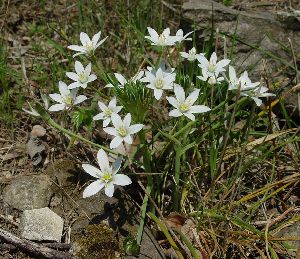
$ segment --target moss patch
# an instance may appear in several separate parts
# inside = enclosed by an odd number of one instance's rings
[[[77,254],[78,258],[86,259],[105,258],[114,258],[119,257],[121,251],[119,242],[114,231],[105,224],[101,224],[97,225],[90,225],[86,226],[81,237],[77,240],[80,250]]]

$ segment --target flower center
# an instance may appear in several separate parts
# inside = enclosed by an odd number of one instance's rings
[[[112,176],[110,172],[109,171],[105,171],[103,174],[102,178],[101,179],[105,182],[107,183],[112,180]]]
[[[186,112],[190,109],[190,105],[186,103],[182,103],[179,107],[180,111],[182,112]]]
[[[157,89],[162,89],[163,87],[163,80],[160,78],[159,77],[156,81],[155,86]]]
[[[163,34],[160,34],[159,39],[159,43],[161,44],[165,44],[166,38]]]
[[[110,117],[112,114],[112,110],[108,108],[108,110],[107,108],[104,112],[105,117]]]
[[[212,63],[209,63],[208,70],[210,73],[214,73],[216,69],[216,65]]]
[[[127,129],[126,131],[125,127],[121,127],[118,129],[118,133],[121,137],[125,137],[127,134]]]
[[[66,96],[64,99],[65,104],[69,106],[71,106],[72,105],[74,101],[72,97],[70,96]]]
[[[87,80],[88,79],[86,74],[83,72],[78,75],[80,83],[85,83]]]
[[[88,53],[92,53],[94,51],[94,47],[91,41],[90,43],[86,43],[85,46],[86,49]]]

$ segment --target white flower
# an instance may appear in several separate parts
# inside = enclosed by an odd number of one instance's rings
[[[186,52],[180,52],[180,55],[184,58],[185,58],[189,61],[193,61],[199,58],[197,57],[200,55],[204,55],[203,53],[197,54],[197,51],[195,47],[191,48],[193,49],[190,49],[188,53]]]
[[[84,95],[80,95],[76,97],[77,91],[77,89],[69,90],[67,85],[64,82],[60,81],[59,84],[59,88],[60,94],[54,93],[56,94],[49,94],[50,98],[59,103],[52,105],[49,109],[49,111],[58,111],[66,109],[66,110],[70,109],[73,105],[76,105],[82,102],[88,98]]]
[[[173,69],[170,71],[164,70],[163,67],[158,68],[158,70],[152,69],[154,68],[149,67],[147,72],[146,70],[145,73],[145,77],[141,79],[142,82],[146,82],[149,83],[145,86],[147,87],[154,90],[154,95],[157,100],[159,100],[163,94],[163,90],[172,90],[174,86],[174,82],[176,78],[176,74],[172,72],[175,70]]]
[[[180,28],[177,32],[175,37],[176,37],[178,43],[182,43],[180,42],[187,40],[185,41],[190,41],[193,39],[191,38],[187,38],[189,35],[193,33],[193,31],[188,33],[185,35],[183,35],[183,30],[181,29]]]
[[[111,117],[113,113],[119,113],[120,111],[123,107],[121,106],[116,106],[116,97],[113,97],[107,106],[103,103],[99,101],[98,104],[98,105],[102,112],[93,117],[93,120],[103,120],[103,127],[107,127],[111,120]]]
[[[200,76],[198,76],[196,77],[203,81],[204,81],[211,85],[220,84],[224,79],[224,77],[214,76],[216,75],[210,76],[209,77],[209,73],[205,70],[203,70],[202,73],[204,75]]]
[[[108,127],[103,129],[105,132],[116,137],[112,140],[110,144],[110,148],[112,149],[117,147],[124,141],[129,144],[132,144],[133,141],[131,135],[136,133],[142,129],[144,125],[142,124],[135,124],[130,126],[131,120],[131,114],[129,113],[126,115],[123,121],[119,115],[115,113],[114,112],[111,116],[112,123],[114,127]]]
[[[268,89],[267,87],[257,87],[257,88],[241,92],[241,96],[245,96],[249,97],[254,100],[257,106],[261,106],[262,102],[263,101],[258,98],[260,97],[266,97],[275,96],[275,94],[269,93],[267,93]]]
[[[231,66],[229,66],[229,86],[228,90],[237,90],[240,86],[240,90],[243,91],[244,91],[256,88],[260,83],[259,82],[253,83],[251,81],[246,70],[239,78],[236,75],[235,69]]]
[[[126,84],[130,82],[136,83],[137,81],[141,81],[140,80],[144,75],[144,71],[142,70],[138,72],[138,73],[128,80],[122,75],[118,73],[114,73],[115,76],[119,83],[118,87],[121,88],[123,88],[125,84]],[[114,85],[112,84],[108,84],[104,87],[109,88],[114,87]]]
[[[83,193],[83,198],[89,197],[95,194],[104,188],[105,188],[105,193],[108,197],[112,197],[114,193],[114,185],[126,186],[132,183],[129,177],[123,174],[117,174],[121,164],[117,165],[116,167],[110,166],[108,158],[106,153],[104,150],[100,149],[97,154],[97,159],[100,169],[97,168],[89,164],[83,164],[82,167],[85,172],[98,179],[93,182],[88,186],[85,189]]]
[[[147,27],[148,32],[150,36],[144,36],[152,42],[151,45],[164,46],[170,46],[175,45],[176,41],[178,41],[177,37],[175,36],[170,36],[170,28],[166,28],[160,35],[153,29],[149,27]]]
[[[87,55],[93,55],[95,50],[107,39],[107,37],[102,40],[99,42],[98,42],[100,38],[101,34],[101,31],[100,31],[92,37],[92,41],[86,33],[82,32],[80,34],[80,39],[82,46],[75,45],[71,45],[67,47],[72,50],[79,52],[75,54],[72,56],[74,57],[82,54]]]
[[[202,70],[202,74],[207,73],[208,77],[212,77],[214,76],[217,78],[220,72],[224,72],[225,71],[224,67],[226,67],[230,62],[231,61],[227,59],[223,59],[218,62],[217,61],[217,56],[215,52],[213,52],[210,58],[210,60],[206,59],[203,55],[199,55],[197,59],[198,59],[199,63],[200,63],[199,66]]]
[[[170,110],[169,116],[176,117],[182,116],[183,115],[187,117],[193,121],[195,120],[195,115],[194,117],[193,113],[202,113],[212,110],[208,107],[203,105],[193,105],[196,101],[198,98],[200,90],[196,89],[192,92],[190,94],[186,99],[184,89],[180,86],[175,84],[174,89],[174,90],[176,98],[172,97],[166,97],[169,103],[177,109]]]
[[[90,63],[84,68],[81,62],[77,61],[75,61],[75,69],[76,73],[72,72],[66,72],[67,77],[75,81],[68,86],[69,89],[73,89],[76,88],[81,87],[85,89],[87,86],[87,84],[97,79],[97,76],[93,74],[91,74],[91,63]]]

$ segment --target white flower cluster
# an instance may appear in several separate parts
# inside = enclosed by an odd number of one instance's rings
[[[124,88],[128,82],[134,83],[139,82],[143,83],[146,88],[152,89],[155,100],[160,100],[164,95],[164,91],[174,91],[174,96],[167,96],[166,99],[173,108],[169,113],[169,116],[174,117],[184,116],[193,121],[195,120],[195,114],[209,112],[210,108],[204,105],[197,105],[200,89],[193,89],[187,96],[183,87],[176,83],[176,74],[174,68],[167,68],[165,64],[161,63],[159,67],[149,67],[145,70],[138,71],[136,75],[128,80],[118,73],[114,74],[118,83],[116,85],[110,84],[106,85],[107,88],[112,87]],[[197,54],[196,48],[194,47],[187,52],[180,52],[180,56],[191,62],[198,61],[198,65],[202,72],[197,78],[212,86],[227,81],[228,83],[228,90],[232,90],[240,91],[241,95],[252,98],[259,107],[262,103],[259,97],[264,97],[273,96],[266,87],[261,87],[259,83],[252,83],[246,71],[238,78],[233,67],[229,66],[230,60],[226,59],[218,60],[215,51],[208,60],[203,53]],[[131,124],[132,119],[130,112],[122,119],[119,114],[123,107],[117,105],[117,98],[114,97],[106,104],[99,100],[98,105],[101,112],[92,118],[96,121],[103,120],[103,130],[108,134],[113,136],[110,146],[111,150],[117,148],[124,142],[131,145],[133,141],[132,135],[142,130],[144,126],[143,124]],[[96,80],[97,76],[92,73],[92,66],[90,62],[85,68],[81,62],[75,60],[75,72],[67,72],[66,76],[74,81],[69,85],[59,81],[59,93],[49,94],[50,98],[57,103],[49,107],[47,102],[47,109],[53,112],[72,109],[74,105],[78,105],[88,98],[83,95],[77,95],[78,90],[81,88],[85,89],[88,84]],[[124,186],[130,184],[131,180],[126,176],[122,174],[117,174],[121,164],[110,166],[109,164],[108,157],[104,150],[100,149],[97,155],[97,159],[100,169],[88,164],[83,164],[82,167],[86,172],[97,179],[84,190],[83,196],[86,197],[93,195],[104,188],[106,196],[113,197],[114,189],[114,185],[119,185]],[[172,46],[191,39],[187,37],[193,32],[188,33],[184,35],[182,30],[178,30],[175,36],[170,36],[170,29],[166,28],[160,35],[153,29],[148,27],[149,36],[144,36],[153,44],[161,47]],[[107,37],[100,41],[101,32],[99,32],[90,39],[86,33],[81,32],[80,35],[81,46],[73,45],[67,47],[77,52],[73,57],[80,55],[92,56],[97,48],[107,39]],[[30,111],[24,110],[35,116],[40,116],[32,107]],[[226,74],[227,68],[228,66],[228,80]]]

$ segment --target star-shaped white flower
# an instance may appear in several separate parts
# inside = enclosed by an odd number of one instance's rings
[[[197,51],[195,47],[191,48],[193,49],[190,49],[188,53],[186,52],[180,52],[180,54],[181,56],[189,61],[194,61],[199,58],[197,57],[200,55],[204,55],[203,53],[197,54]]]
[[[163,90],[172,90],[174,86],[174,83],[176,78],[176,74],[172,72],[175,70],[173,69],[170,71],[164,70],[163,67],[158,68],[158,70],[152,69],[154,68],[149,67],[147,72],[146,70],[145,73],[145,77],[140,80],[143,82],[147,82],[146,87],[151,89],[154,90],[154,97],[158,100],[160,99],[163,93]]]
[[[54,93],[56,94],[51,94],[49,95],[51,99],[58,103],[59,104],[55,104],[50,107],[49,106],[49,111],[53,111],[68,110],[74,105],[76,105],[82,102],[88,98],[84,95],[80,95],[76,97],[77,91],[77,89],[69,90],[67,85],[64,82],[60,81],[59,84],[59,88],[60,94]]]
[[[196,88],[193,92],[192,91],[186,99],[184,90],[181,86],[177,85],[174,86],[174,91],[176,98],[172,97],[166,97],[168,101],[175,109],[174,109],[169,112],[169,116],[175,117],[179,117],[183,115],[192,120],[193,122],[195,119],[195,115],[194,117],[193,113],[202,113],[207,112],[211,110],[209,107],[202,105],[193,105],[196,101],[198,98],[200,90]]]
[[[114,73],[115,76],[119,83],[118,87],[121,88],[123,88],[125,84],[126,84],[130,82],[136,83],[137,81],[141,81],[140,80],[144,75],[144,71],[142,70],[138,72],[138,73],[128,80],[122,75],[118,73]],[[109,88],[114,87],[114,85],[112,84],[108,84],[104,87]]]
[[[170,36],[170,28],[166,28],[160,35],[153,29],[149,27],[147,27],[148,32],[150,36],[144,36],[152,42],[151,45],[155,45],[164,47],[165,46],[170,46],[175,45],[175,44],[178,40],[176,36]]]
[[[93,117],[93,120],[103,120],[103,127],[107,127],[111,120],[111,117],[114,112],[116,114],[120,112],[123,107],[121,106],[116,106],[116,97],[113,97],[107,106],[103,103],[99,101],[98,104],[99,107],[102,112]]]
[[[66,72],[67,77],[68,77],[74,81],[75,81],[68,86],[69,89],[73,89],[76,88],[81,87],[85,89],[87,86],[87,84],[97,79],[97,76],[93,74],[91,74],[91,63],[90,63],[84,68],[81,62],[77,61],[75,61],[75,69],[76,73],[72,72]]]
[[[107,37],[98,42],[100,38],[101,34],[101,31],[100,31],[92,37],[92,41],[86,33],[82,32],[80,34],[80,39],[82,46],[76,45],[71,45],[67,47],[72,50],[79,52],[73,55],[73,57],[74,57],[82,54],[90,56],[94,54],[94,52],[107,38]]]
[[[114,193],[114,185],[126,186],[132,183],[129,177],[123,174],[117,174],[121,164],[110,166],[107,154],[104,150],[100,149],[97,154],[97,161],[99,165],[100,169],[97,168],[89,164],[81,164],[85,172],[98,179],[93,182],[85,188],[83,194],[83,198],[89,197],[97,193],[105,187],[105,193],[108,197],[112,197]]]
[[[270,90],[266,87],[260,86],[262,87],[257,87],[257,88],[241,92],[241,96],[245,96],[249,97],[253,100],[254,100],[257,106],[261,106],[262,104],[262,100],[259,99],[259,97],[266,97],[275,96],[275,94],[269,93],[266,91]]]
[[[230,63],[230,60],[228,59],[223,59],[217,62],[217,56],[215,52],[213,52],[210,58],[210,60],[206,59],[203,55],[198,56],[199,66],[202,70],[203,75],[205,73],[209,76],[207,77],[211,77],[215,76],[217,78],[220,72],[222,72],[226,71],[225,67]]]
[[[176,36],[175,36],[177,40],[178,43],[181,43],[183,41],[191,41],[192,39],[193,38],[188,38],[189,35],[193,33],[193,31],[188,33],[185,35],[183,35],[183,31],[184,30],[180,29],[176,32]]]
[[[131,114],[129,113],[126,115],[123,121],[119,115],[115,113],[114,112],[111,116],[112,123],[114,127],[108,127],[103,129],[105,132],[116,137],[111,141],[110,146],[111,149],[116,148],[124,141],[129,144],[132,144],[133,141],[131,135],[136,133],[142,129],[144,125],[142,124],[138,124],[130,125],[131,123]]]
[[[236,90],[240,88],[241,91],[244,91],[256,88],[260,83],[258,82],[252,83],[248,75],[247,71],[243,71],[245,72],[238,78],[236,74],[235,69],[231,66],[229,66],[229,85],[228,90]]]

